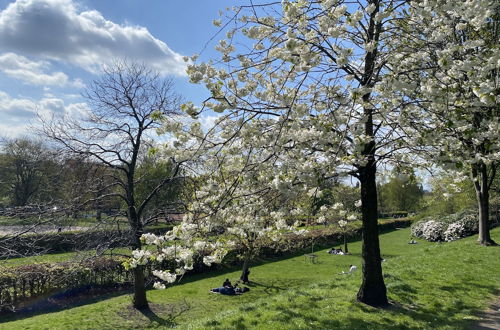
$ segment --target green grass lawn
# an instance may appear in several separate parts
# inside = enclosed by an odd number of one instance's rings
[[[0,260],[0,267],[15,267],[23,265],[27,265],[37,263],[55,263],[67,261],[75,261],[90,257],[96,257],[96,250],[95,250],[78,251],[70,252],[52,253],[40,255],[18,258],[7,259],[5,260]],[[121,255],[130,256],[132,249],[125,247],[106,250],[101,256],[108,257],[112,257],[117,255]]]
[[[296,329],[300,328],[321,329],[465,329],[487,305],[493,294],[497,294],[500,287],[500,268],[499,247],[482,247],[477,245],[474,237],[450,243],[437,244],[421,241],[415,245],[408,245],[409,229],[403,229],[381,235],[382,254],[386,260],[383,264],[386,282],[392,307],[385,309],[375,309],[356,302],[355,296],[361,280],[360,272],[352,275],[338,275],[343,270],[347,270],[349,264],[361,266],[360,251],[360,242],[350,243],[351,256],[340,256],[328,255],[325,250],[316,252],[319,256],[316,265],[306,261],[303,256],[269,260],[251,268],[251,291],[241,296],[225,296],[208,293],[209,289],[220,285],[227,276],[232,280],[239,278],[239,271],[234,269],[190,276],[180,284],[161,291],[148,291],[152,312],[143,314],[130,307],[131,298],[129,294],[97,299],[84,305],[56,312],[1,320],[0,329],[92,329],[178,327],[184,329]],[[500,227],[491,232],[494,239],[500,242]]]

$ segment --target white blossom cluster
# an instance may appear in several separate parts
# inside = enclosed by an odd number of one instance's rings
[[[387,92],[399,95],[401,99],[410,100],[402,113],[402,120],[407,124],[413,146],[423,145],[428,147],[430,161],[445,165],[450,164],[456,169],[483,164],[488,166],[500,160],[500,128],[498,111],[500,102],[500,55],[498,25],[493,18],[494,13],[499,11],[500,3],[495,0],[473,0],[448,2],[435,0],[412,2],[408,9],[412,18],[408,22],[408,42],[396,45],[390,61],[394,75],[387,75]]]
[[[337,202],[331,206],[323,205],[319,208],[317,220],[318,223],[326,224],[327,223],[336,223],[344,233],[347,229],[348,223],[358,220],[359,218],[358,212],[348,211],[342,202]],[[360,208],[362,204],[360,199],[354,203],[356,208]]]
[[[212,95],[199,110],[191,104],[184,105],[186,113],[195,117],[208,110],[224,114],[216,124],[217,128],[202,141],[207,148],[224,145],[228,155],[238,155],[248,147],[259,148],[269,156],[268,161],[280,161],[284,171],[290,163],[301,180],[314,187],[316,176],[350,171],[356,166],[362,166],[368,162],[363,153],[366,145],[375,141],[384,146],[376,157],[387,157],[394,137],[392,131],[398,127],[397,114],[391,114],[395,110],[379,107],[378,77],[373,77],[368,85],[363,79],[367,53],[376,51],[379,58],[374,64],[376,72],[380,72],[387,54],[383,45],[375,41],[359,42],[352,34],[359,35],[359,40],[368,40],[361,31],[373,20],[382,24],[390,24],[390,18],[398,14],[389,4],[395,1],[382,1],[380,6],[368,3],[355,6],[341,1],[283,1],[276,9],[282,16],[269,16],[264,10],[258,17],[250,10],[247,15],[241,10],[235,19],[245,27],[228,31],[227,39],[222,40],[216,48],[229,66],[221,67],[211,62],[197,63],[197,56],[190,59],[187,71],[193,83],[204,84]],[[240,33],[254,41],[253,51],[241,54],[232,43],[234,33]],[[365,124],[368,119],[366,108],[371,113],[370,118],[377,125],[383,125],[390,129],[376,131],[373,135],[366,134]],[[289,177],[285,175],[284,181],[280,176],[274,178],[279,186],[286,190]]]
[[[157,262],[170,261],[174,262],[178,266],[173,270],[154,270],[153,275],[164,282],[154,282],[154,288],[161,289],[165,288],[165,283],[169,284],[175,282],[179,276],[183,276],[185,272],[193,269],[194,262],[193,258],[195,250],[192,247],[192,232],[196,229],[192,226],[182,224],[175,227],[170,231],[163,235],[157,235],[150,233],[143,234],[140,239],[143,244],[142,249],[132,251],[132,258],[126,263],[126,268],[135,268],[139,265],[145,265],[151,262]]]

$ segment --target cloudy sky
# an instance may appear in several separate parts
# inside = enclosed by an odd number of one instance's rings
[[[27,126],[36,122],[36,112],[75,113],[86,108],[85,100],[80,96],[86,85],[95,77],[101,66],[116,58],[134,59],[146,63],[175,81],[177,90],[187,99],[197,103],[206,98],[207,93],[203,88],[189,84],[184,72],[183,56],[199,53],[217,30],[212,24],[212,20],[218,18],[218,11],[230,3],[224,0],[113,0],[0,0],[0,137],[28,135]],[[202,53],[202,60],[216,55],[210,46]]]

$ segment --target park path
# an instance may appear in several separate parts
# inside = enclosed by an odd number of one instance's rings
[[[64,226],[60,227],[52,225],[40,225],[38,226],[0,226],[0,236],[5,235],[13,235],[21,233],[26,233],[31,234],[35,233],[39,234],[46,233],[55,233],[59,231],[59,228],[61,228],[61,231],[83,231],[89,228],[88,227],[72,226]]]
[[[500,295],[498,295],[493,301],[489,308],[480,315],[481,319],[472,325],[471,330],[489,330],[491,329],[500,330]]]

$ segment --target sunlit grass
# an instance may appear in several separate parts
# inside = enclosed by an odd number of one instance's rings
[[[226,277],[234,280],[239,277],[239,270],[232,268],[211,273],[190,276],[182,283],[161,291],[149,291],[148,295],[152,308],[151,313],[142,313],[130,308],[131,296],[125,295],[93,301],[86,305],[51,313],[41,314],[1,324],[1,329],[92,329],[166,327],[175,326],[192,329],[243,329],[247,328],[266,329],[295,329],[299,328],[324,329],[420,329],[430,328],[453,329],[467,328],[471,319],[476,318],[479,311],[485,308],[492,294],[500,287],[498,247],[484,247],[476,245],[474,237],[450,243],[430,243],[421,241],[415,245],[408,245],[409,229],[403,229],[381,235],[382,254],[386,260],[383,264],[386,282],[392,307],[384,310],[372,308],[354,301],[361,279],[360,272],[352,275],[338,275],[351,264],[360,265],[360,241],[349,244],[352,256],[336,256],[327,254],[326,250],[318,251],[318,263],[312,264],[301,255],[291,258],[268,260],[251,268],[251,291],[241,296],[224,296],[208,293],[210,288],[219,286]],[[492,231],[493,238],[500,242],[500,228]]]

